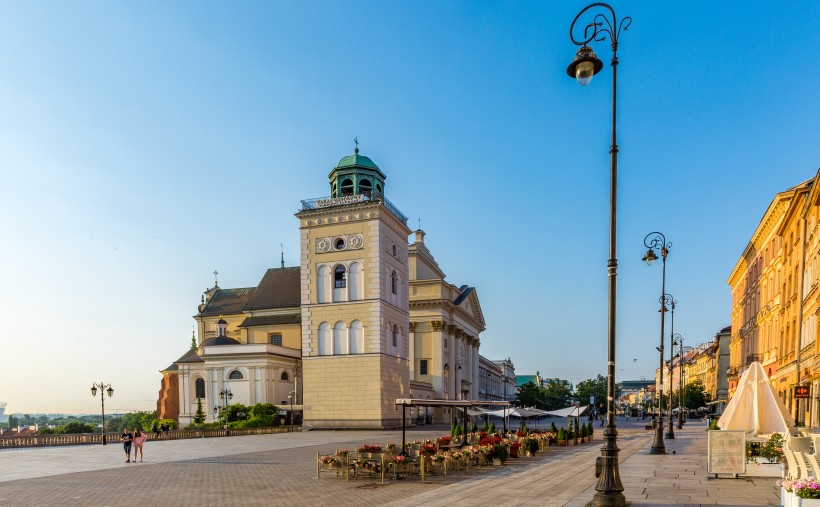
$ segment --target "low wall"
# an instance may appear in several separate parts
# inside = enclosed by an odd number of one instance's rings
[[[55,434],[12,436],[0,437],[0,449],[7,448],[17,448],[72,445],[102,444],[102,433],[86,434]],[[166,440],[234,436],[282,433],[290,433],[290,426],[280,426],[278,427],[254,428],[230,430],[220,429],[192,430],[174,430],[164,433],[161,438],[155,438],[153,432],[145,432],[149,440]],[[110,444],[120,444],[120,433],[106,433],[106,442]],[[295,431],[301,431],[301,427],[296,426]]]

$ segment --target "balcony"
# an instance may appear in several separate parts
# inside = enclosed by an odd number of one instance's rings
[[[302,207],[300,211],[307,211],[319,209],[331,208],[359,203],[372,202],[376,202],[382,204],[386,209],[403,223],[407,225],[408,218],[394,205],[382,195],[375,191],[365,193],[352,195],[347,195],[340,197],[323,197],[304,200],[301,201]]]

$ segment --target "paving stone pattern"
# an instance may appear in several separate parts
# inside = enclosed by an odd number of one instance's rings
[[[370,431],[322,432],[151,442],[145,444],[147,462],[126,464],[120,445],[4,450],[0,451],[0,506],[105,506],[109,505],[174,506],[370,506],[374,505],[451,506],[491,505],[496,506],[584,506],[595,494],[594,462],[600,451],[602,430],[596,428],[595,441],[584,445],[551,449],[533,458],[509,459],[506,466],[433,476],[423,483],[417,477],[382,483],[368,479],[345,481],[327,473],[316,479],[315,453],[331,453],[337,448],[355,449],[359,444],[400,442],[400,432]],[[779,492],[772,479],[711,479],[706,476],[706,440],[703,425],[692,422],[676,433],[677,438],[666,442],[668,455],[649,455],[653,432],[644,430],[642,422],[619,420],[620,473],[627,499],[634,505],[779,505]],[[440,436],[449,430],[443,427],[432,430],[408,432],[408,440]]]

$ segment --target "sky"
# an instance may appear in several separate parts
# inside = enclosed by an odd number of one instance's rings
[[[586,3],[529,1],[446,1],[385,2],[352,0],[344,2],[5,2],[0,5],[0,275],[2,332],[0,401],[8,402],[7,413],[95,413],[101,405],[89,392],[92,382],[111,384],[116,389],[106,411],[154,410],[163,370],[189,348],[197,303],[218,269],[220,287],[255,287],[268,267],[278,267],[281,243],[286,265],[299,265],[299,200],[329,195],[328,173],[355,145],[387,174],[386,197],[427,233],[425,241],[452,284],[475,286],[487,324],[479,352],[490,359],[512,358],[517,372],[580,381],[606,372],[610,130],[612,71],[610,42],[592,43],[605,68],[584,88],[565,74],[577,48],[569,39],[569,25]],[[672,244],[666,266],[666,289],[677,301],[674,329],[688,346],[707,341],[731,322],[728,277],[774,195],[813,176],[820,165],[820,71],[814,53],[820,45],[819,2],[701,2],[636,1],[613,3],[618,17],[632,16],[632,25],[620,35],[618,72],[617,381],[653,378],[659,359],[661,266],[643,264],[645,235],[660,230]]]

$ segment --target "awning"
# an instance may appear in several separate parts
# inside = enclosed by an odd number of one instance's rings
[[[397,399],[394,405],[411,406],[433,406],[456,407],[488,407],[509,406],[511,402],[505,401],[490,401],[468,400],[448,400],[426,399]]]

